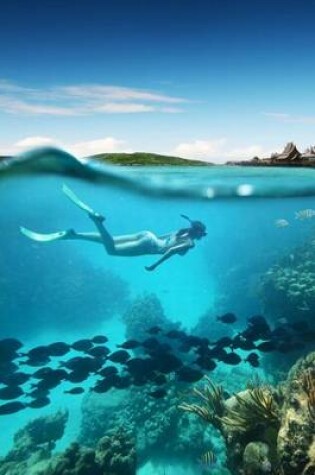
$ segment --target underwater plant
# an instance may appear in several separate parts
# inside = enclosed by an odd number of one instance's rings
[[[255,387],[244,392],[244,395],[235,394],[235,397],[238,404],[238,410],[227,409],[227,414],[220,420],[223,424],[237,428],[241,431],[246,431],[260,424],[264,424],[270,426],[275,426],[277,429],[280,425],[280,416],[279,409],[273,397],[271,390],[265,387]]]
[[[202,400],[203,404],[204,405],[183,403],[178,406],[181,410],[192,413],[196,414],[207,422],[213,425],[215,428],[220,429],[222,428],[222,418],[225,412],[224,395],[223,386],[216,386],[208,377],[204,377],[207,383],[202,389],[196,388],[193,389],[193,395],[197,397]]]

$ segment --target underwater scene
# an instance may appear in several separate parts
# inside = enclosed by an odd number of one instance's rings
[[[78,159],[60,150],[45,148],[0,162],[1,235],[0,360],[0,475],[315,475],[315,173],[312,169],[229,167],[117,167]]]

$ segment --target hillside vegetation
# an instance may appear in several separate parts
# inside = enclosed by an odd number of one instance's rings
[[[160,165],[169,166],[207,166],[211,164],[202,161],[185,159],[178,157],[168,156],[151,153],[139,152],[135,153],[107,153],[94,155],[88,158],[96,159],[110,164],[132,166],[136,165],[139,166],[162,166]]]

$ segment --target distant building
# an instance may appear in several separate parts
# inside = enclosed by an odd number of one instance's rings
[[[296,146],[293,142],[288,142],[290,143],[287,143],[282,153],[278,154],[273,154],[271,157],[272,160],[291,161],[295,160],[299,160],[302,156],[302,155],[298,150]]]

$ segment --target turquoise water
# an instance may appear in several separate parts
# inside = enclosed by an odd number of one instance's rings
[[[109,339],[108,346],[112,349],[127,338],[123,317],[134,300],[154,293],[169,322],[178,322],[185,331],[195,333],[203,316],[203,335],[212,340],[228,335],[232,336],[245,327],[247,318],[267,309],[261,283],[268,270],[286,258],[295,259],[296,249],[313,241],[315,234],[315,218],[296,219],[296,211],[315,208],[315,171],[302,169],[271,169],[211,167],[207,168],[115,169],[77,162],[71,157],[52,151],[40,151],[3,166],[0,179],[1,225],[0,245],[1,253],[1,338],[14,337],[22,341],[26,349],[58,341],[70,342],[104,333]],[[147,272],[144,267],[155,262],[157,256],[126,257],[108,256],[101,244],[78,241],[34,242],[20,234],[19,225],[45,234],[71,228],[77,231],[94,231],[93,224],[85,213],[68,200],[61,190],[64,183],[95,210],[106,216],[106,228],[115,236],[149,230],[160,235],[188,225],[179,215],[185,214],[206,224],[208,233],[186,256],[175,256],[153,272]],[[0,418],[1,446],[1,455],[5,455],[12,446],[14,433],[35,417],[54,413],[61,408],[69,409],[69,418],[64,436],[58,442],[56,450],[62,450],[79,437],[81,430],[82,402],[86,400],[91,381],[78,384],[86,389],[86,394],[74,396],[63,393],[72,386],[65,383],[51,392],[51,404],[41,409],[28,409]],[[182,436],[168,427],[157,443],[148,444],[139,460],[137,474],[201,473],[195,449],[184,465],[176,448]],[[247,380],[255,375],[268,381],[278,380],[277,365],[266,360],[257,369],[244,362],[236,366],[221,364],[211,373],[212,380],[224,383],[227,391],[234,392],[242,389]],[[130,396],[129,391],[112,390],[101,397],[103,406],[118,413]],[[133,397],[142,399],[145,423],[145,406],[154,404],[153,412],[164,412],[165,401],[150,398],[143,387],[133,389]],[[224,464],[224,448],[217,433],[210,433],[209,438],[218,457]],[[235,311],[238,319],[234,325],[225,325],[217,321],[216,316]],[[268,321],[274,324],[279,318],[292,318],[268,306]],[[171,434],[173,446],[164,451],[163,437],[168,440]],[[292,363],[307,350],[303,349],[289,357]],[[276,222],[281,219],[289,224],[281,228]],[[200,454],[208,449],[200,443]],[[30,372],[37,368],[23,368]],[[225,473],[221,467],[217,473]]]

